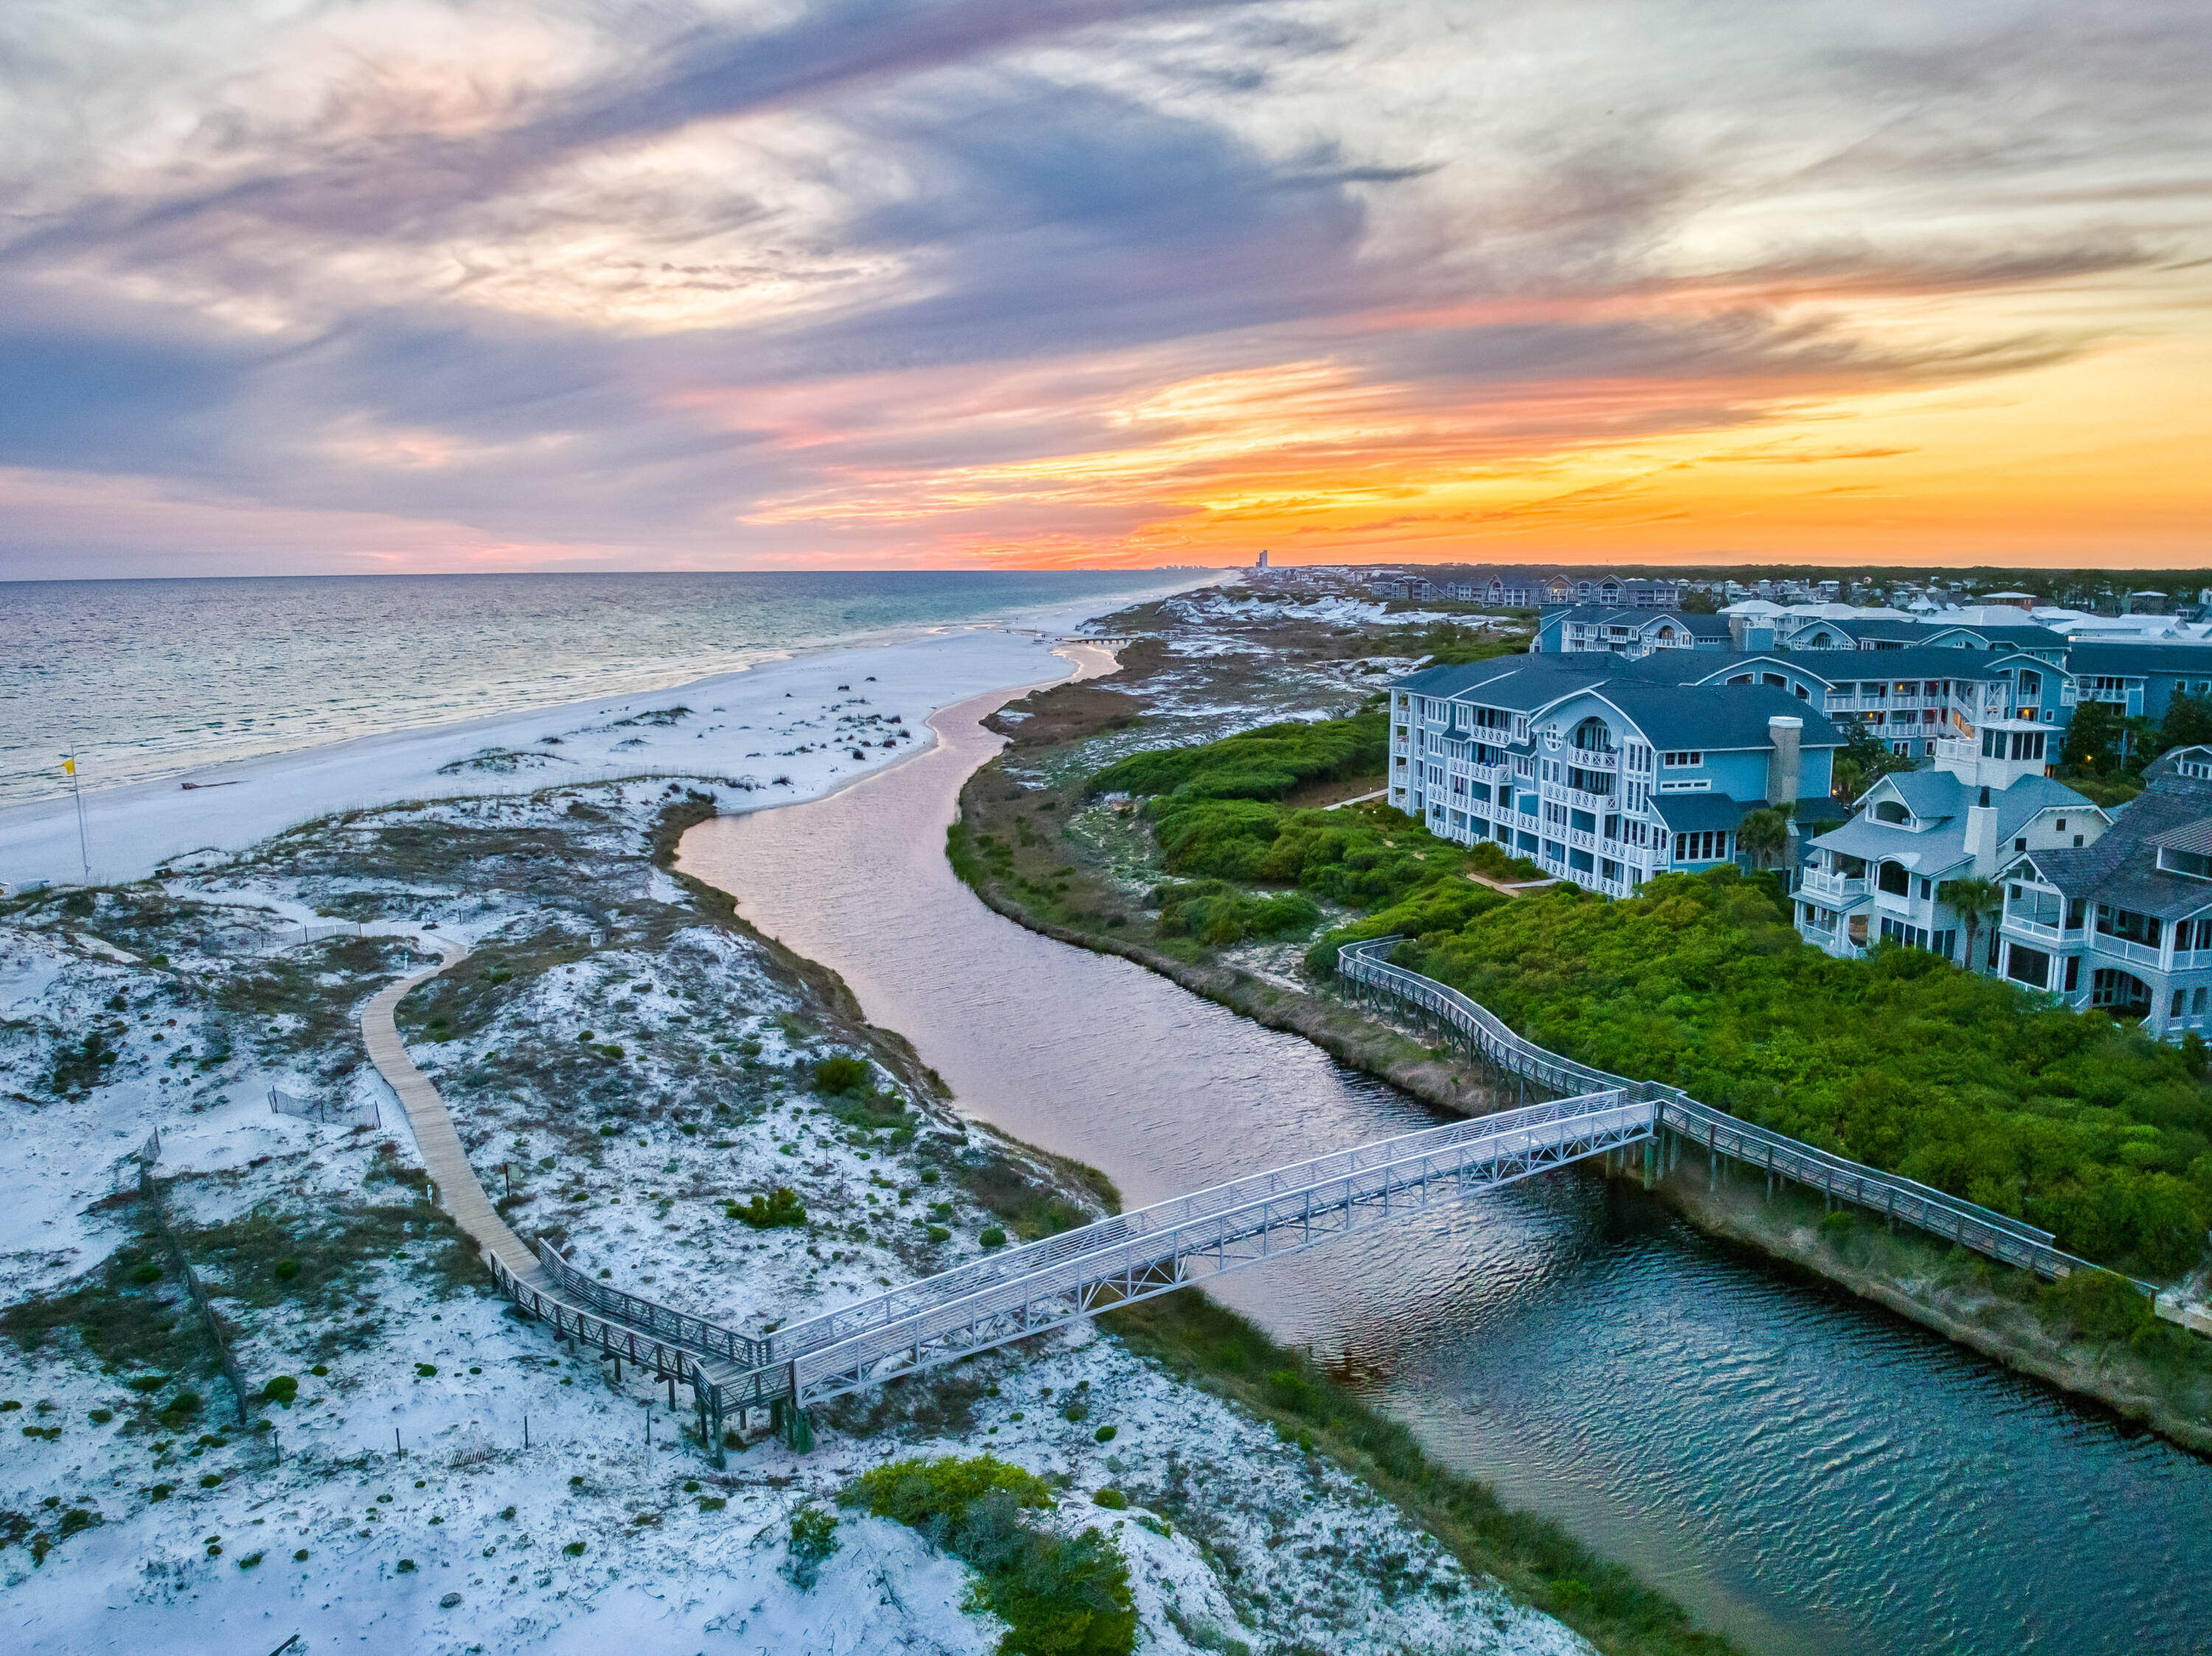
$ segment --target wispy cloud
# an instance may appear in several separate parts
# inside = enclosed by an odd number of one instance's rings
[[[1170,549],[1240,558],[1272,541],[1313,556],[1576,550],[1686,556],[1701,521],[1827,548],[1864,529],[1853,500],[1882,494],[1889,553],[2084,556],[2092,524],[2137,556],[2190,559],[2190,484],[2114,449],[2108,410],[2129,409],[2150,456],[2212,434],[2185,363],[2205,364],[2209,18],[2199,7],[1820,3],[1648,5],[1202,0],[833,0],[777,8],[398,0],[297,7],[169,0],[123,28],[58,6],[0,12],[0,467],[33,513],[0,512],[0,573],[206,565],[246,544],[270,567],[504,560],[518,564],[1156,560]],[[2026,462],[2045,481],[2008,499],[1993,480]]]

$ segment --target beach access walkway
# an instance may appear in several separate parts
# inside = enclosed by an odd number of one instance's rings
[[[505,1260],[511,1271],[527,1271],[537,1268],[530,1249],[507,1224],[472,1170],[443,1099],[410,1059],[396,1026],[396,1008],[412,990],[460,964],[471,953],[466,942],[458,937],[429,938],[442,955],[440,962],[389,985],[369,1001],[361,1016],[362,1033],[370,1060],[396,1095],[408,1120],[433,1188],[433,1198],[488,1255]]]
[[[1771,1197],[1784,1181],[1821,1191],[1826,1201],[1865,1208],[2049,1279],[2099,1268],[2055,1248],[2051,1233],[1902,1177],[1851,1162],[1698,1103],[1674,1089],[1603,1072],[1534,1045],[1458,991],[1390,962],[1396,936],[1347,943],[1338,952],[1338,976],[1353,998],[1412,1016],[1520,1095],[1521,1106],[1293,1163],[999,1252],[862,1301],[752,1336],[592,1280],[541,1240],[533,1251],[511,1232],[475,1178],[442,1101],[403,1050],[392,1014],[406,992],[466,958],[465,945],[441,942],[446,960],[380,992],[362,1017],[372,1057],[405,1107],[441,1204],[481,1247],[503,1290],[571,1344],[645,1364],[691,1388],[702,1446],[715,1457],[755,1411],[765,1411],[796,1449],[811,1447],[810,1405],[1359,1231],[1407,1210],[1479,1195],[1579,1162],[1599,1158],[1623,1174],[1639,1159],[1647,1186],[1677,1164],[1684,1149],[1703,1149],[1713,1181],[1723,1160],[1761,1173]]]
[[[369,1059],[398,1098],[430,1180],[432,1199],[477,1246],[503,1292],[530,1314],[552,1324],[557,1335],[671,1378],[699,1373],[708,1386],[730,1383],[743,1371],[730,1358],[721,1331],[702,1320],[589,1280],[544,1247],[544,1259],[510,1228],[471,1167],[445,1101],[409,1056],[396,1025],[397,1006],[416,988],[460,964],[471,952],[463,938],[425,938],[441,952],[440,962],[398,980],[373,997],[362,1013],[361,1026]]]

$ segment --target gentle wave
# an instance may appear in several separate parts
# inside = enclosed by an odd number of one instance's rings
[[[1158,571],[331,577],[0,583],[0,802],[48,796],[62,791],[61,755],[76,752],[86,785],[106,787],[363,736],[599,695],[650,691],[756,664],[791,651],[910,629],[1005,619],[1049,606],[1113,604],[1164,583]]]

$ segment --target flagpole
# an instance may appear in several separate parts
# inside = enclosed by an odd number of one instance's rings
[[[75,755],[64,755],[65,773],[70,777],[73,794],[80,830],[81,860],[86,885],[91,884],[88,853],[88,840],[79,776]]]

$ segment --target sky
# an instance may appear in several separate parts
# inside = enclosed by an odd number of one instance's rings
[[[0,9],[0,578],[400,571],[1109,566],[1272,561],[1835,562],[2149,567],[2212,563],[2212,9],[2201,1],[1368,0],[10,0]]]

